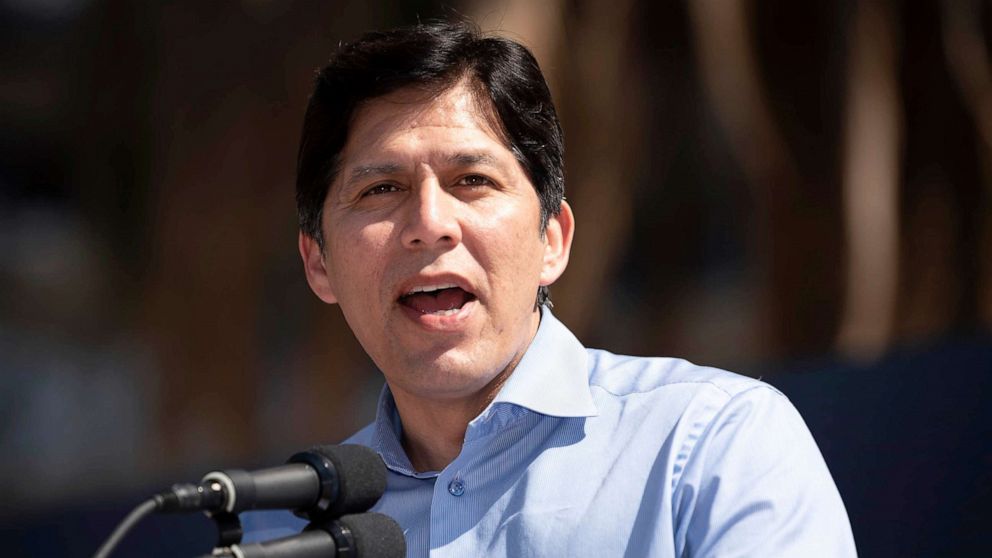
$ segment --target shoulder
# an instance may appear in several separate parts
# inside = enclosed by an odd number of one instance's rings
[[[784,395],[772,386],[759,380],[717,368],[696,365],[683,359],[660,357],[642,357],[614,354],[604,350],[587,349],[590,379],[590,387],[598,388],[616,396],[623,396],[664,391],[690,392],[709,395],[717,399],[729,400],[750,391],[760,390],[784,399]]]
[[[654,357],[650,358],[619,355],[599,350],[588,350],[589,387],[601,416],[659,432],[668,432],[663,440],[677,450],[679,470],[704,447],[736,430],[742,430],[733,435],[740,438],[753,436],[763,439],[766,446],[785,438],[808,436],[801,418],[788,398],[772,386],[759,380],[713,367],[699,366],[682,359]]]
[[[765,382],[716,368],[700,366],[681,359],[630,357],[592,349],[588,351],[590,387],[604,415],[635,425],[637,432],[662,433],[665,469],[669,472],[664,490],[671,490],[670,501],[676,547],[700,556],[737,555],[760,556],[852,556],[856,554],[846,511],[816,444],[798,412],[785,395]]]
[[[797,436],[805,436],[805,424],[787,397],[774,387],[760,380],[717,368],[702,366],[677,358],[625,356],[588,348],[589,386],[598,407],[606,415],[618,414],[643,424],[668,425],[681,441],[683,458],[692,455],[697,445],[719,433],[726,433],[728,425],[753,429],[757,435],[776,439],[785,431]]]

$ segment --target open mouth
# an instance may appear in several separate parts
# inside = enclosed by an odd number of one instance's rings
[[[466,304],[476,299],[476,296],[453,284],[442,284],[416,287],[399,298],[399,303],[423,314],[428,314],[440,316],[449,316],[455,314]]]

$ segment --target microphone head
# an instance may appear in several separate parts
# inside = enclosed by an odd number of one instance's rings
[[[356,549],[356,558],[406,558],[406,543],[402,529],[395,520],[386,515],[374,512],[368,512],[359,514],[346,515],[337,520],[341,524],[349,529]]]
[[[386,469],[382,460],[376,452],[364,446],[347,444],[345,445],[314,446],[313,451],[327,458],[333,465],[337,473],[339,484],[338,496],[321,515],[325,517],[336,517],[346,514],[367,511],[382,497],[386,487]]]

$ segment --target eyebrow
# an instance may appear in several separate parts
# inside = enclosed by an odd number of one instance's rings
[[[380,164],[361,165],[354,168],[349,174],[346,184],[351,184],[361,179],[371,176],[395,174],[402,169],[401,165],[394,163],[384,163]]]
[[[488,166],[497,166],[497,162],[496,158],[489,154],[485,153],[455,153],[447,158],[447,163],[452,164],[466,166],[478,164]]]
[[[390,162],[355,166],[348,175],[345,185],[349,185],[372,176],[392,175],[400,172],[405,168],[401,164]],[[479,165],[497,167],[498,163],[496,158],[489,154],[477,152],[457,152],[444,159],[449,165],[462,166]]]

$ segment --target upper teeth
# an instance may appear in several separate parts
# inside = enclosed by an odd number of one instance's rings
[[[456,288],[457,285],[449,283],[447,284],[443,284],[420,286],[412,288],[407,294],[414,294],[420,292],[432,292],[444,289],[451,288]]]

